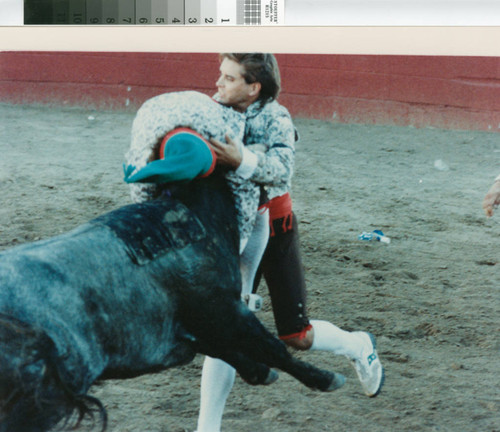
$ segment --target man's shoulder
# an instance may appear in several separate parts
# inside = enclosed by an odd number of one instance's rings
[[[262,105],[255,105],[249,114],[248,118],[255,117],[265,117],[272,121],[272,118],[283,117],[291,118],[290,114],[287,108],[279,103],[277,100],[273,100]]]
[[[289,115],[289,111],[288,110],[285,106],[280,104],[276,99],[275,99],[265,104],[264,108],[269,110],[272,111]]]

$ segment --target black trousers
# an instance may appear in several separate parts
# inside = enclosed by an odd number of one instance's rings
[[[284,338],[298,335],[309,328],[310,324],[306,312],[306,291],[304,271],[300,253],[300,245],[297,220],[294,213],[285,218],[274,220],[271,232],[275,233],[270,238],[255,278],[254,289],[255,293],[263,275],[268,287],[276,326],[280,337]]]

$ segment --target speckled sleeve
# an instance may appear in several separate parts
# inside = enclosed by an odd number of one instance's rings
[[[289,116],[282,114],[274,118],[265,126],[268,134],[269,150],[265,153],[257,152],[258,162],[256,168],[250,179],[258,183],[271,186],[277,186],[287,184],[292,177],[293,173],[295,148],[294,150],[295,134],[295,128]]]

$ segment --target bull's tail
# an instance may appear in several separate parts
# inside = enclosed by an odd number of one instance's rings
[[[67,426],[77,427],[88,414],[92,418],[96,412],[100,415],[100,421],[103,432],[106,428],[106,411],[99,400],[84,394],[78,394],[66,385],[59,372],[60,362],[54,342],[43,330],[35,328],[7,315],[0,313],[0,432],[14,431],[19,432],[38,432],[47,431],[61,423]]]

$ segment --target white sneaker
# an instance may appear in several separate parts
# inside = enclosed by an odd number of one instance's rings
[[[365,342],[361,357],[357,359],[351,359],[351,363],[355,370],[366,395],[373,398],[379,394],[383,385],[385,377],[384,370],[376,350],[376,342],[375,338],[371,333],[365,332],[354,332]]]

